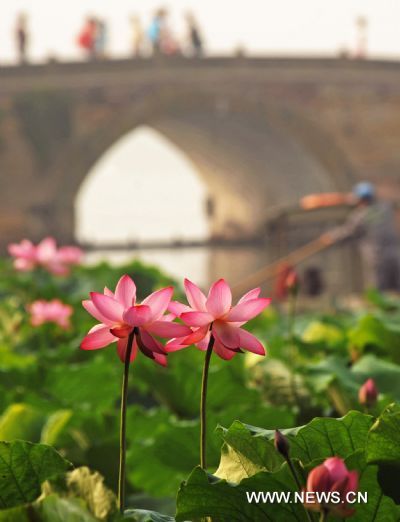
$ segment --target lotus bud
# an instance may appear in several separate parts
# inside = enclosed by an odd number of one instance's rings
[[[374,381],[371,377],[362,385],[359,391],[359,401],[361,405],[369,407],[374,406],[377,400],[378,394],[378,390]]]
[[[325,493],[330,494],[334,493],[340,497],[340,503],[333,503],[318,501],[317,497],[312,501],[305,502],[305,507],[312,510],[330,512],[340,517],[344,517],[351,516],[355,511],[349,507],[347,501],[349,492],[356,493],[358,489],[358,472],[348,470],[343,460],[338,457],[330,457],[320,465],[312,469],[308,476],[305,493],[312,495],[319,493]]]
[[[288,439],[278,430],[275,431],[274,444],[275,448],[279,454],[280,453],[285,459],[289,458],[290,445]]]
[[[286,277],[285,283],[288,293],[292,294],[293,295],[297,295],[297,294],[299,290],[299,277],[297,273],[294,269],[291,269],[288,273]]]

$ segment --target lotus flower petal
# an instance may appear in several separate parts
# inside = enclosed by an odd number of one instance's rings
[[[119,280],[116,287],[115,292],[115,299],[123,305],[125,309],[130,307],[134,305],[135,300],[136,296],[136,286],[132,279],[127,275],[123,275]]]
[[[236,349],[240,348],[240,330],[236,327],[224,322],[220,321],[215,321],[212,328],[212,332],[216,340],[227,348]]]
[[[124,324],[125,325],[115,326],[109,330],[116,337],[121,338],[125,338],[129,336],[133,329],[132,326]]]
[[[166,350],[162,344],[144,329],[140,329],[140,337],[139,346],[142,351],[147,355],[151,357],[153,356],[146,354],[146,351],[162,354],[166,354]]]
[[[80,248],[72,246],[65,246],[59,248],[57,254],[58,259],[61,263],[70,264],[78,264],[82,261],[83,253]]]
[[[323,464],[325,468],[329,471],[332,482],[336,482],[347,476],[348,471],[344,462],[341,458],[337,457],[332,457],[325,460]]]
[[[243,297],[239,299],[238,304],[239,304],[246,301],[258,298],[261,292],[261,288],[258,287],[258,288],[253,289],[248,292],[242,296]]]
[[[125,362],[126,355],[128,342],[128,338],[123,338],[125,339],[119,339],[117,345],[117,352],[119,357],[122,362]],[[138,346],[136,340],[136,338],[133,343],[130,359],[130,363],[134,361],[137,355],[138,350]]]
[[[359,486],[359,479],[358,472],[354,470],[349,472],[348,475],[349,480],[348,481],[347,489],[346,493],[352,491],[357,491]]]
[[[154,361],[161,366],[166,367],[167,365],[167,356],[164,354],[154,353]]]
[[[55,260],[57,252],[57,248],[56,243],[54,238],[50,237],[46,237],[37,245],[36,250],[37,259],[42,263],[49,262]]]
[[[103,290],[104,295],[114,298],[115,298],[115,296],[114,292],[111,291],[108,287],[104,287],[104,292]]]
[[[187,336],[192,333],[189,327],[181,324],[163,321],[155,321],[146,327],[146,331],[154,335],[166,338]]]
[[[266,298],[258,298],[256,299],[251,299],[243,302],[233,307],[227,315],[226,320],[230,322],[246,322],[252,319],[261,313],[270,303],[272,299]]]
[[[195,344],[199,342],[206,337],[209,331],[209,325],[205,325],[196,329],[189,335],[183,339],[183,342],[188,345]]]
[[[123,313],[123,320],[127,323],[132,326],[141,326],[149,322],[151,318],[151,310],[149,306],[143,305],[136,305],[131,307]]]
[[[213,349],[217,355],[221,358],[225,360],[230,360],[238,353],[228,348],[227,348],[217,341],[215,341]]]
[[[167,353],[178,351],[188,347],[188,345],[186,344],[182,344],[180,341],[180,339],[172,339],[166,343],[165,348]]]
[[[11,256],[16,257],[22,258],[33,261],[35,258],[36,252],[36,248],[31,241],[27,240],[22,240],[19,244],[15,243],[8,245],[8,251]]]
[[[203,339],[196,343],[196,347],[202,351],[206,351],[210,342],[211,332],[208,330],[207,334],[205,335]]]
[[[229,286],[224,279],[220,279],[211,286],[208,296],[206,304],[207,310],[214,318],[218,318],[224,316],[230,309],[232,302],[232,294]]]
[[[91,292],[90,296],[93,303],[99,312],[109,320],[115,323],[122,323],[122,318],[124,310],[123,306],[117,301],[113,298],[96,292]]]
[[[180,317],[184,323],[188,325],[188,326],[199,327],[205,326],[211,324],[213,320],[213,316],[206,312],[184,312]]]
[[[151,321],[159,320],[166,310],[170,302],[173,292],[173,288],[174,287],[170,286],[154,292],[148,296],[145,300],[141,303],[150,307],[151,311]]]
[[[86,335],[81,344],[81,348],[84,350],[94,350],[102,348],[106,346],[112,342],[116,340],[116,339],[110,332],[108,327],[103,325],[97,325]]]
[[[172,313],[175,317],[180,317],[181,313],[189,312],[193,311],[190,307],[181,303],[177,301],[171,301],[168,306],[168,311]]]
[[[99,311],[91,300],[83,300],[82,303],[83,307],[96,319],[100,322],[105,324],[111,325],[114,323],[111,321],[102,314]]]
[[[32,270],[35,266],[34,262],[27,259],[21,258],[19,258],[14,260],[14,266],[16,270],[21,271],[28,271]]]
[[[188,279],[184,279],[184,283],[187,299],[190,305],[194,310],[203,311],[207,311],[206,305],[207,299],[206,297],[197,285],[196,285]]]
[[[241,328],[239,328],[240,343],[239,341],[240,348],[242,348],[253,353],[264,356],[266,352],[262,344],[254,335],[247,331]]]
[[[307,490],[310,491],[317,492],[330,491],[331,484],[332,484],[329,472],[327,468],[323,464],[315,468],[309,473],[307,481]]]

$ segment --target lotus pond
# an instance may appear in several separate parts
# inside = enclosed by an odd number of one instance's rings
[[[135,281],[139,299],[159,288],[175,284],[175,299],[184,300],[183,288],[156,269],[136,262],[117,268],[104,264],[74,267],[69,275],[61,277],[40,269],[28,272],[16,272],[9,260],[3,260],[0,267],[0,521],[72,522],[129,520],[146,522],[191,521],[235,522],[341,520],[390,522],[400,520],[400,299],[371,292],[355,312],[336,308],[329,313],[300,313],[292,326],[284,307],[279,311],[273,303],[244,327],[262,341],[268,352],[265,357],[244,351],[229,361],[213,356],[210,363],[207,402],[207,469],[199,467],[199,408],[204,352],[192,347],[169,354],[166,369],[148,358],[138,356],[130,367],[126,417],[126,510],[121,514],[117,504],[121,381],[123,368],[114,346],[92,351],[79,350],[82,340],[95,322],[81,305],[92,291],[102,292],[104,287],[114,288],[121,275],[127,274]],[[358,502],[342,511],[331,506],[308,509],[303,503],[250,501],[246,492],[294,492],[307,490],[311,471],[336,456],[348,472],[357,472],[357,490],[367,493],[368,502]],[[72,308],[66,327],[50,322],[33,325],[29,307],[35,300],[60,300]],[[284,443],[284,449],[277,442],[277,428]],[[360,390],[369,380],[374,389]]]

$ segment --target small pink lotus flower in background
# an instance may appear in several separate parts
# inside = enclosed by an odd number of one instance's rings
[[[359,401],[361,405],[368,407],[374,406],[377,400],[378,396],[378,390],[376,386],[375,382],[371,377],[360,387],[359,392]]]
[[[11,256],[15,258],[14,261],[14,266],[17,270],[22,271],[29,271],[33,269],[36,265],[36,248],[31,241],[24,239],[19,244],[13,243],[8,246],[8,251]]]
[[[101,322],[92,328],[81,343],[81,348],[85,350],[94,350],[103,348],[114,342],[117,342],[117,351],[121,361],[125,361],[129,336],[135,327],[139,333],[135,337],[131,354],[131,362],[135,359],[138,349],[146,356],[153,359],[158,363],[165,366],[167,362],[166,350],[159,340],[154,336],[170,339],[177,336],[187,336],[192,332],[187,326],[172,322],[174,315],[164,315],[170,302],[173,292],[173,287],[164,288],[151,294],[140,305],[136,301],[136,285],[128,275],[124,275],[119,280],[114,293],[105,287],[104,294],[94,292],[90,294],[90,300],[83,301],[84,308],[96,319]]]
[[[14,267],[20,271],[30,271],[37,267],[41,266],[50,272],[56,275],[67,275],[69,272],[69,266],[78,264],[82,261],[83,251],[77,247],[69,246],[62,247],[58,249],[55,240],[51,237],[47,237],[41,241],[38,245],[34,245],[30,240],[23,239],[19,244],[10,244],[8,250],[11,256],[14,257]]]
[[[249,332],[241,328],[245,323],[259,314],[270,304],[271,298],[259,298],[260,289],[256,288],[247,293],[239,300],[237,305],[232,307],[232,294],[229,286],[224,279],[220,279],[211,286],[208,297],[193,283],[186,278],[184,283],[187,298],[190,306],[184,305],[178,302],[172,302],[168,309],[177,316],[187,325],[193,328],[193,332],[189,336],[176,338],[167,343],[167,351],[172,352],[185,348],[193,344],[201,350],[206,351],[212,334],[214,341],[213,349],[218,356],[228,361],[243,349],[261,355],[265,355],[265,349],[259,340]]]
[[[336,492],[340,498],[340,503],[324,503],[318,502],[316,498],[314,502],[309,502],[305,504],[306,509],[317,511],[329,510],[341,517],[351,516],[355,510],[350,509],[346,501],[348,492],[352,492],[356,493],[358,489],[358,472],[348,470],[343,460],[338,457],[332,457],[325,460],[324,463],[312,469],[307,478],[306,493],[331,493]]]
[[[298,293],[300,284],[298,272],[294,269],[291,269],[287,275],[285,283],[288,292],[295,295]]]
[[[54,299],[50,301],[40,300],[35,301],[27,306],[27,308],[31,316],[31,324],[34,326],[39,326],[45,323],[54,323],[67,330],[70,326],[70,318],[73,312],[73,308],[69,305],[62,302],[58,299]]]

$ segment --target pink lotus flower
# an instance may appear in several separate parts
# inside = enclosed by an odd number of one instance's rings
[[[329,493],[336,492],[340,498],[340,503],[331,504],[315,500],[315,502],[309,502],[305,504],[306,508],[316,511],[321,511],[325,509],[335,512],[339,517],[350,516],[354,511],[348,507],[346,495],[350,492],[356,492],[358,488],[358,475],[357,471],[349,471],[341,458],[337,457],[332,457],[325,460],[323,464],[319,465],[310,472],[307,479],[306,492],[315,493]]]
[[[50,272],[57,275],[65,275],[69,273],[69,265],[80,264],[83,254],[80,248],[70,246],[62,247],[58,249],[55,240],[51,237],[47,237],[41,241],[38,245],[34,245],[30,240],[23,239],[19,244],[10,244],[8,248],[10,255],[14,257],[14,267],[20,271],[29,271],[41,265]]]
[[[104,294],[94,292],[90,294],[91,299],[83,301],[83,307],[101,323],[93,327],[81,343],[81,348],[85,350],[93,350],[100,349],[112,343],[117,341],[117,351],[122,363],[125,359],[129,335],[135,327],[139,333],[135,337],[130,361],[133,361],[137,355],[138,349],[161,365],[165,366],[167,361],[165,348],[156,337],[169,338],[188,335],[192,332],[187,326],[172,322],[174,315],[164,315],[170,302],[173,292],[173,287],[164,288],[151,294],[140,305],[136,301],[136,287],[133,281],[128,275],[124,275],[119,280],[114,293],[105,287]]]
[[[373,406],[376,402],[378,397],[378,390],[376,386],[375,382],[371,377],[363,384],[359,390],[359,400],[360,404],[369,407]]]
[[[51,322],[57,324],[64,329],[68,329],[70,326],[70,318],[73,312],[73,308],[69,305],[62,303],[59,299],[54,299],[50,301],[40,300],[35,301],[27,306],[27,308],[31,315],[31,324],[34,326],[39,326],[45,323]]]
[[[270,304],[271,300],[267,298],[259,298],[260,291],[259,287],[250,291],[239,300],[237,305],[232,307],[232,294],[229,286],[224,279],[220,279],[211,286],[208,297],[193,283],[185,278],[185,290],[190,307],[177,302],[172,302],[168,309],[177,316],[187,325],[192,327],[193,331],[189,336],[176,338],[167,343],[167,351],[172,352],[194,344],[201,350],[205,351],[210,341],[211,333],[214,339],[213,349],[222,359],[229,360],[243,349],[261,355],[265,355],[265,349],[256,337],[241,327],[248,321],[258,315]]]

